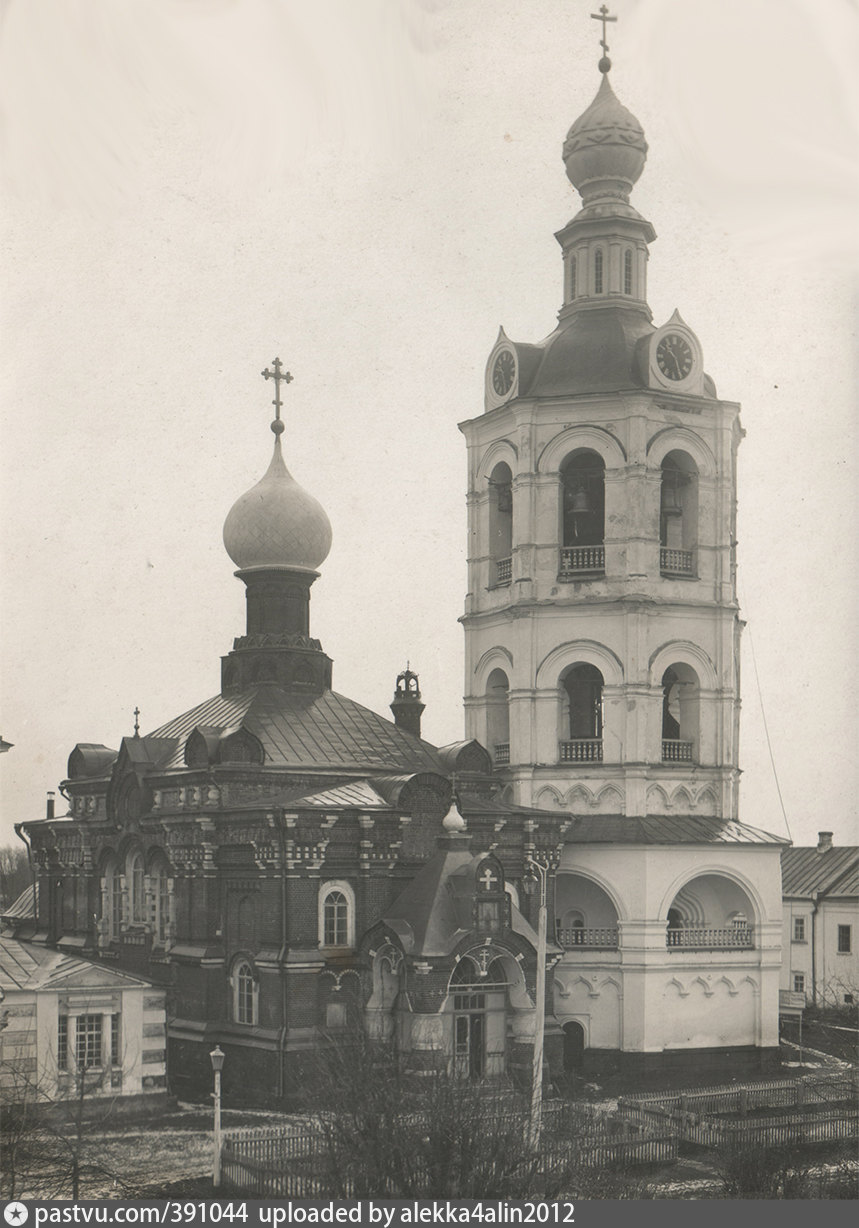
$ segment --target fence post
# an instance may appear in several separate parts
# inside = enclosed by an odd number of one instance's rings
[[[744,1118],[747,1116],[748,1104],[748,1097],[747,1088],[741,1087],[738,1093],[738,1105],[739,1115]]]

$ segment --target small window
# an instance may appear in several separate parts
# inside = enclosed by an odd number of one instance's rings
[[[80,1015],[77,1020],[76,1047],[76,1061],[79,1068],[84,1070],[102,1065],[102,1015]]]
[[[603,253],[601,249],[596,249],[594,256],[594,290],[595,294],[603,294]]]
[[[799,993],[804,993],[805,989],[805,978],[803,974],[795,973],[793,975],[793,991]]]
[[[570,287],[569,294],[570,301],[576,297],[577,289],[577,264],[576,255],[570,257],[569,266],[569,283]]]
[[[68,1016],[60,1014],[58,1018],[57,1043],[57,1069],[65,1072],[68,1068]]]
[[[805,917],[795,917],[793,923],[793,941],[798,943],[805,942]]]
[[[236,966],[234,973],[234,1018],[237,1023],[253,1025],[256,1021],[256,985],[252,968],[248,961],[242,960]]]
[[[130,915],[131,923],[136,925],[146,923],[145,880],[144,865],[142,853],[136,852],[129,857],[128,868],[128,875],[130,886]]]
[[[631,296],[633,289],[633,255],[631,250],[627,249],[624,256],[624,293]]]
[[[118,1012],[111,1015],[111,1066],[116,1067],[122,1065],[121,1054],[121,1016]]]
[[[844,1005],[854,1005],[854,995],[851,993],[845,993],[844,996]]]
[[[838,925],[837,948],[838,953],[849,954],[852,949],[852,927],[849,925]]]

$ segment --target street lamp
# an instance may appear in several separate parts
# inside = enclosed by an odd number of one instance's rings
[[[216,1189],[220,1186],[221,1176],[221,1074],[225,1058],[224,1052],[218,1046],[209,1054],[214,1074],[214,1150],[213,1173],[213,1184]]]
[[[539,889],[539,908],[536,981],[536,1009],[531,1098],[528,1138],[530,1147],[535,1150],[540,1143],[542,1108],[542,1075],[545,1021],[545,1001],[547,942],[547,884],[549,865],[526,855],[525,862],[530,872],[529,881],[532,891]]]

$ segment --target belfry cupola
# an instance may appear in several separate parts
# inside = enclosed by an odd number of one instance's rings
[[[280,385],[293,380],[278,358],[261,374],[275,381],[275,418],[270,426],[275,435],[273,456],[263,479],[235,501],[227,516],[223,531],[225,549],[239,569],[235,574],[246,584],[247,634],[235,640],[232,652],[222,661],[222,691],[227,694],[256,683],[274,683],[283,687],[318,693],[331,686],[331,663],[318,641],[310,638],[309,616],[310,588],[331,548],[332,534],[329,519],[319,502],[298,484],[286,467],[282,453],[281,437],[285,429],[281,416]]]

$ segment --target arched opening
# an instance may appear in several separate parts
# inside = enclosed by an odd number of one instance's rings
[[[135,850],[128,855],[126,866],[126,874],[128,890],[128,916],[130,924],[136,926],[146,924],[146,900],[144,859],[141,851]]]
[[[339,891],[330,891],[325,899],[324,906],[323,931],[324,929],[323,945],[329,947],[344,946],[348,945],[348,905],[345,895]]]
[[[605,509],[605,463],[598,453],[588,450],[582,450],[567,457],[561,466],[562,544],[559,569],[561,576],[591,572],[602,573],[605,568],[604,535]]]
[[[453,1014],[453,1073],[459,1077],[474,1080],[504,1074],[505,1062],[507,977],[501,959],[493,959],[483,971],[470,956],[465,956],[456,964],[449,983]]]
[[[662,679],[662,735],[661,758],[663,762],[698,762],[700,704],[700,689],[698,676],[691,667],[683,663],[676,663],[665,670]]]
[[[603,756],[602,745],[603,723],[602,696],[604,681],[601,672],[594,666],[588,663],[580,663],[572,666],[561,678],[561,725],[560,758],[561,762],[588,762],[601,761]]]
[[[257,1009],[258,987],[253,968],[249,960],[241,958],[234,964],[232,975],[233,1018],[236,1023],[242,1024],[255,1025],[257,1021]]]
[[[509,584],[512,577],[512,475],[509,466],[501,461],[493,469],[489,479],[489,553],[491,561],[491,573],[490,582],[495,585]]]
[[[697,545],[698,496],[698,472],[694,460],[684,452],[672,451],[665,456],[661,468],[660,527],[660,570],[663,575],[695,575],[695,553]]]
[[[623,282],[624,286],[624,294],[632,296],[633,290],[633,254],[631,249],[627,249],[624,254]]]
[[[101,933],[102,940],[114,941],[119,939],[125,918],[123,883],[123,875],[119,860],[112,855],[105,863],[101,885],[102,889]]]
[[[754,905],[748,893],[733,880],[718,874],[703,874],[692,879],[677,892],[667,912],[666,946],[670,949],[697,950],[724,950],[749,949],[754,947]]]
[[[154,940],[160,944],[166,944],[173,936],[173,879],[167,862],[160,854],[153,859],[150,876],[151,906]]]
[[[602,249],[597,248],[594,254],[594,293],[598,295],[604,293],[604,258]]]
[[[494,669],[489,676],[486,689],[487,725],[487,740],[489,749],[495,764],[506,764],[510,762],[509,703],[509,684],[507,676],[502,669]]]
[[[563,1032],[563,1062],[565,1075],[575,1075],[581,1070],[584,1062],[585,1038],[584,1027],[574,1020],[564,1025]]]
[[[568,301],[574,300],[577,294],[577,258],[575,254],[572,254],[569,259],[569,264]]]
[[[589,879],[579,875],[561,872],[556,875],[555,886],[555,935],[557,944],[567,950],[583,949],[600,950],[617,949],[619,932],[617,911],[610,897],[604,889]]]

